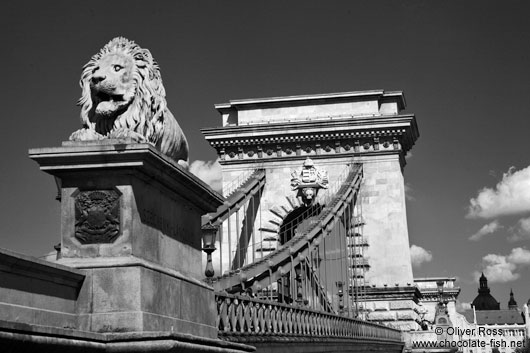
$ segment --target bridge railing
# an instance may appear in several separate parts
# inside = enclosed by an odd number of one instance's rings
[[[217,324],[220,336],[241,335],[259,336],[264,335],[298,336],[319,337],[328,337],[383,340],[401,342],[401,331],[374,323],[313,310],[307,308],[271,302],[249,297],[216,292],[217,312],[218,310]]]

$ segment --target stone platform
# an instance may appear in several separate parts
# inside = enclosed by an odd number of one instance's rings
[[[127,352],[146,351],[213,352],[234,352],[253,351],[253,347],[223,342],[217,339],[218,333],[216,322],[217,312],[213,288],[203,282],[201,216],[216,209],[224,199],[195,176],[148,144],[136,144],[120,140],[105,140],[93,142],[76,143],[66,142],[61,147],[30,149],[30,158],[38,162],[41,169],[56,178],[61,200],[61,243],[56,264],[3,250],[0,254],[0,343],[3,352],[48,351],[80,351],[84,352],[113,351]]]

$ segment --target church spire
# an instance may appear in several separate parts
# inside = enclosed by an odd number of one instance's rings
[[[478,292],[481,293],[487,294],[490,293],[490,289],[488,288],[487,279],[482,271],[482,274],[480,278],[479,279],[479,287]]]
[[[488,286],[486,277],[483,272],[479,279],[479,283],[478,296],[473,300],[472,304],[477,311],[484,310],[500,310],[500,305],[498,301],[490,294],[490,290]]]
[[[517,308],[517,303],[514,298],[513,289],[511,289],[510,294],[510,299],[508,303],[508,308],[512,310],[516,310]]]

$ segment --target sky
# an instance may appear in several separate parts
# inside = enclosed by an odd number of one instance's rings
[[[26,156],[29,148],[58,146],[80,127],[79,108],[75,104],[81,93],[78,82],[83,64],[113,37],[123,36],[150,50],[161,67],[169,107],[178,120],[190,143],[190,160],[199,172],[214,162],[217,156],[201,135],[199,128],[221,126],[221,119],[213,105],[237,99],[381,89],[404,91],[408,106],[404,113],[415,113],[421,134],[405,166],[409,236],[412,249],[415,277],[455,276],[462,290],[459,299],[463,308],[477,295],[479,273],[484,270],[495,298],[506,308],[511,287],[520,306],[530,298],[530,138],[530,3],[525,1],[155,1],[18,1],[4,2],[0,15],[2,52],[0,62],[4,72],[0,88],[3,109],[0,145],[2,165],[0,176],[0,247],[36,256],[48,253],[59,240],[60,220],[54,180]]]

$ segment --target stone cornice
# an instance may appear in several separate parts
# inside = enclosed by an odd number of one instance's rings
[[[405,99],[402,91],[385,91],[380,89],[378,90],[356,91],[351,92],[331,93],[325,94],[303,95],[249,99],[230,100],[228,103],[215,104],[215,108],[221,112],[227,109],[234,108],[236,109],[241,108],[268,106],[281,106],[320,101],[333,102],[331,101],[350,100],[354,98],[357,100],[361,100],[364,98],[376,98],[383,99],[393,97],[397,98],[399,103],[400,109],[404,109],[406,105]]]
[[[402,115],[376,116],[362,118],[356,117],[344,117],[292,122],[285,122],[236,126],[232,125],[216,128],[205,128],[201,130],[211,145],[216,148],[222,163],[254,159],[263,162],[268,159],[286,159],[325,156],[329,157],[355,154],[380,153],[400,153],[403,157],[412,147],[419,136],[417,125],[414,114]]]
[[[349,117],[318,119],[300,122],[296,121],[261,124],[235,125],[213,128],[200,129],[212,146],[244,145],[260,143],[266,143],[315,140],[328,140],[348,138],[375,137],[383,136],[410,135],[412,142],[419,138],[419,134],[414,114],[407,115],[377,116],[365,118]]]
[[[416,286],[400,286],[396,287],[369,287],[365,289],[365,296],[367,300],[379,300],[406,299],[410,299],[417,303],[422,296],[422,294]]]
[[[164,189],[172,191],[205,213],[215,211],[217,207],[224,202],[224,198],[201,180],[181,166],[177,162],[163,154],[150,144],[146,143],[131,143],[125,140],[114,140],[109,139],[105,140],[82,142],[64,142],[62,147],[30,149],[29,156],[39,164],[41,170],[60,178],[74,174],[87,176],[91,173],[98,173],[99,169],[116,171],[114,173],[131,174],[136,173],[148,182],[154,183]]]
[[[439,293],[436,289],[428,290],[424,289],[420,289],[424,301],[438,301],[439,299]],[[443,298],[455,300],[458,296],[460,293],[461,289],[458,287],[454,288],[450,289],[444,288],[443,294]]]
[[[459,294],[461,290],[460,287],[455,287],[457,288],[452,288],[450,289],[444,288],[443,293],[444,296],[449,295],[457,295]],[[435,296],[439,297],[439,292],[435,289],[430,290],[422,289],[420,288],[421,293],[425,296]]]

